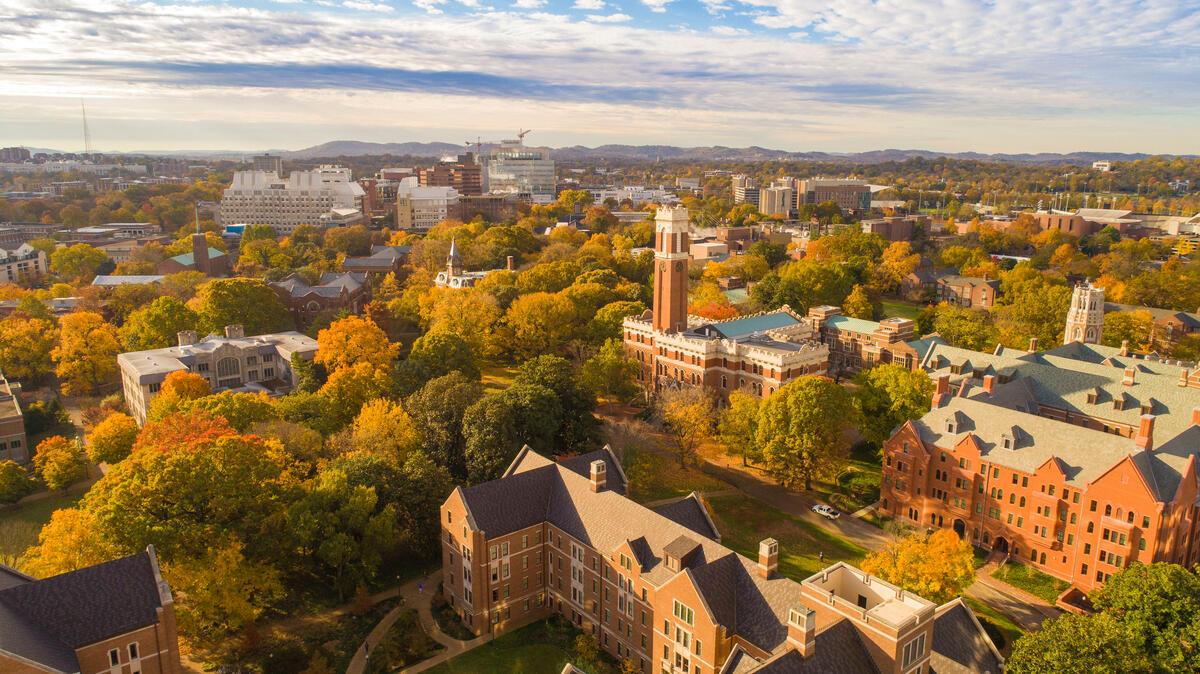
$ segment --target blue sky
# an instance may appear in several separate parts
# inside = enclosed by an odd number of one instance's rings
[[[1013,152],[1096,150],[1200,154],[1200,0],[839,0],[297,0],[136,0],[0,0],[0,143],[81,150],[79,100],[86,99],[93,145],[104,150],[299,148],[333,139],[458,142],[511,136],[518,127],[535,129],[526,141],[549,145],[648,144],[758,146],[796,150],[852,151],[890,147]]]

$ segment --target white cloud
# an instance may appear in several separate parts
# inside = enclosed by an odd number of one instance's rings
[[[576,0],[571,8],[581,10],[590,10],[594,11],[603,9],[605,6],[605,0]]]
[[[659,13],[665,13],[667,5],[673,0],[641,0],[652,12]]]
[[[594,23],[625,23],[633,19],[630,15],[622,13],[615,13],[607,15],[599,15],[593,14],[587,15],[587,20]]]
[[[517,0],[513,3],[513,7],[524,9],[536,9],[546,5],[546,0]]]
[[[442,14],[442,10],[438,8],[438,5],[446,4],[447,0],[413,0],[413,5],[425,11],[430,14]]]
[[[348,9],[371,12],[390,12],[394,11],[394,7],[380,2],[372,2],[368,0],[343,0],[342,6]]]
[[[710,29],[712,33],[724,36],[737,36],[748,35],[751,33],[747,30],[724,25],[717,25]]]

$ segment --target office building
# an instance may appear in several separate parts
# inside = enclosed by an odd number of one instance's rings
[[[483,194],[483,185],[482,168],[474,153],[465,153],[452,160],[444,160],[429,168],[421,169],[419,175],[419,184],[424,187],[452,187],[459,195],[478,196]]]
[[[457,217],[459,196],[455,188],[442,186],[420,186],[417,178],[410,177],[399,181],[396,192],[396,228],[400,230],[427,231],[446,219]]]
[[[760,191],[755,180],[752,178],[743,174],[735,174],[731,176],[731,185],[735,204],[742,204],[747,203],[758,206],[760,202]]]
[[[154,548],[150,546],[144,552],[40,580],[0,564],[0,671],[16,674],[54,673],[67,674],[178,674],[182,672],[173,599],[169,585],[160,572]]]
[[[759,211],[765,215],[786,218],[792,211],[794,203],[794,192],[791,187],[775,185],[759,191]]]
[[[236,171],[230,187],[225,190],[221,201],[219,221],[223,224],[270,224],[280,235],[290,235],[300,224],[314,226],[352,224],[357,221],[352,211],[361,213],[364,189],[351,179],[351,172],[348,168],[326,165],[310,171],[293,171],[285,180],[273,172],[255,171]]]
[[[505,141],[491,151],[487,165],[488,189],[494,193],[515,193],[520,199],[534,203],[545,204],[553,202],[557,197],[555,163],[550,157],[550,149],[528,147],[519,141]]]
[[[140,424],[145,422],[148,408],[168,374],[177,371],[193,372],[207,379],[213,391],[230,390],[273,394],[286,393],[292,386],[291,360],[295,355],[310,361],[316,355],[317,344],[314,339],[294,331],[245,337],[241,325],[226,326],[224,336],[212,335],[199,339],[195,331],[186,331],[178,333],[178,346],[120,354],[117,359],[120,368],[125,401],[130,413]]]
[[[276,174],[277,175],[283,175],[283,164],[281,156],[268,154],[257,155],[252,158],[250,170]]]
[[[797,181],[797,204],[817,204],[827,202],[835,202],[841,210],[855,211],[865,211],[870,208],[871,196],[871,188],[865,181],[851,178],[842,179],[834,178],[812,178]]]
[[[0,163],[18,163],[27,161],[31,159],[31,153],[27,148],[19,147],[7,147],[5,148],[0,148]]]
[[[959,599],[940,606],[846,564],[837,563],[797,582],[779,571],[780,545],[771,538],[759,542],[757,560],[744,557],[721,544],[721,535],[697,494],[649,509],[624,496],[627,482],[616,456],[608,448],[554,462],[525,447],[500,479],[454,490],[442,506],[440,516],[444,591],[451,607],[475,635],[500,635],[557,614],[594,639],[607,654],[633,663],[644,674],[885,672],[889,674],[959,671],[1000,674],[1004,662],[968,607]]]
[[[0,248],[0,283],[17,283],[23,280],[31,280],[45,276],[48,272],[48,260],[46,254],[42,251],[35,249],[27,243],[23,243],[11,250]]]

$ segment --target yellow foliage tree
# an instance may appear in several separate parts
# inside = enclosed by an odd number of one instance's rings
[[[948,529],[940,529],[930,534],[912,533],[889,544],[882,550],[869,554],[860,566],[863,570],[938,604],[948,601],[961,594],[974,580],[975,574],[971,545]]]
[[[122,351],[116,327],[110,324],[98,313],[84,311],[67,314],[60,321],[59,345],[50,353],[57,365],[55,371],[60,379],[62,391],[70,396],[95,392],[102,385],[115,380],[118,370],[116,358]]]
[[[661,420],[674,443],[678,460],[681,467],[693,461],[700,444],[710,436],[713,422],[715,417],[713,400],[699,387],[688,387],[679,389],[663,391],[659,398],[659,404]]]
[[[38,544],[26,550],[19,563],[21,570],[34,577],[48,577],[102,563],[118,556],[118,552],[100,532],[100,527],[91,511],[77,508],[66,508],[54,511],[50,520],[41,530],[38,537]]]
[[[42,441],[38,445],[33,459],[36,473],[51,490],[63,490],[86,475],[83,451],[78,442],[59,436],[51,436]]]
[[[387,370],[398,353],[398,346],[390,342],[385,332],[369,319],[355,316],[350,316],[331,323],[329,327],[320,331],[317,338],[318,350],[315,360],[326,368],[331,374],[340,369],[363,363],[370,364],[374,369]]]
[[[420,447],[420,437],[413,421],[401,406],[384,399],[375,399],[363,405],[353,424],[351,437],[353,448],[393,460],[400,466],[411,451]]]
[[[49,373],[53,368],[52,353],[57,333],[55,325],[49,320],[37,318],[25,318],[13,315],[0,321],[0,371],[13,380],[32,380]]]
[[[122,460],[129,455],[137,438],[139,431],[136,421],[131,417],[120,412],[111,414],[98,424],[92,431],[88,439],[87,453],[89,458],[95,463],[105,463],[112,464]]]

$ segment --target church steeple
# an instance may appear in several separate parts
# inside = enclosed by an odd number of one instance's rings
[[[1102,337],[1104,309],[1104,291],[1102,287],[1093,286],[1089,280],[1075,286],[1069,311],[1067,316],[1064,334],[1064,344],[1075,342],[1099,344]]]
[[[449,253],[447,259],[447,272],[450,277],[461,276],[464,270],[462,261],[457,248],[455,240],[452,239]]]

